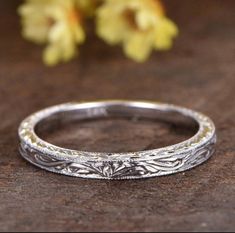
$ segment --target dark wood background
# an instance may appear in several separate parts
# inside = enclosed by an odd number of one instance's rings
[[[82,48],[79,57],[70,63],[53,68],[45,68],[41,62],[41,48],[23,40],[20,35],[19,19],[16,14],[16,7],[21,2],[3,0],[1,4],[0,35],[0,181],[0,231],[231,231],[235,230],[235,130],[235,13],[235,0],[183,0],[165,1],[169,14],[178,24],[181,32],[172,51],[164,53],[155,53],[147,63],[140,65],[126,59],[119,48],[111,48],[92,36]],[[145,180],[113,182],[78,179],[52,174],[32,166],[22,159],[18,152],[17,128],[22,119],[32,112],[51,105],[76,100],[93,100],[109,98],[155,100],[182,105],[208,114],[216,123],[219,140],[215,156],[205,164],[188,172],[166,177]],[[121,120],[84,123],[78,132],[70,128],[49,135],[52,141],[56,139],[58,143],[69,142],[73,143],[80,142],[88,148],[104,150],[130,150],[147,148],[150,140],[158,136],[157,143],[167,141],[179,140],[182,136],[180,132],[173,137],[170,130],[161,125],[153,127],[151,123],[143,122],[137,127],[136,123]],[[184,131],[184,137],[189,133]]]

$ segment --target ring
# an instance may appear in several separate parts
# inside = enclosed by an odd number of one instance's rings
[[[215,149],[216,136],[214,123],[207,116],[189,109],[169,104],[165,104],[156,102],[128,101],[118,100],[107,100],[109,101],[88,102],[68,103],[47,108],[33,114],[24,120],[21,124],[18,131],[20,140],[20,154],[29,162],[45,170],[65,175],[86,178],[118,180],[147,178],[172,174],[185,171],[201,164],[210,158]],[[153,119],[162,118],[162,119],[173,118],[177,115],[182,116],[191,120],[197,124],[198,129],[195,135],[187,140],[179,143],[161,148],[134,152],[118,153],[91,152],[74,150],[63,148],[50,144],[39,137],[36,132],[40,122],[50,118],[52,122],[56,120],[68,121],[70,119],[82,120],[113,116],[130,117],[136,118],[140,117]]]

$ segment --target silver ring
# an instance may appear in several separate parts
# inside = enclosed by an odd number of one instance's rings
[[[69,103],[50,107],[33,114],[24,120],[19,127],[20,149],[21,155],[29,162],[45,170],[66,175],[84,178],[107,179],[133,179],[146,178],[167,175],[184,171],[192,168],[201,164],[210,158],[214,151],[216,140],[215,126],[211,120],[206,116],[200,113],[181,107],[173,105],[154,102],[128,101],[117,100],[104,101],[85,103]],[[80,151],[63,148],[53,145],[43,140],[37,136],[35,129],[38,124],[44,120],[50,118],[54,119],[59,118],[71,118],[82,119],[112,116],[121,116],[144,117],[155,118],[159,114],[165,116],[173,116],[177,114],[191,119],[198,124],[198,131],[194,136],[187,140],[180,143],[162,148],[137,152],[119,153],[105,153]]]

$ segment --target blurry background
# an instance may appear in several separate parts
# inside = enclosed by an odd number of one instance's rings
[[[235,227],[235,202],[234,198],[235,184],[234,176],[235,166],[234,156],[235,150],[234,136],[235,90],[235,42],[235,19],[234,15],[235,1],[229,0],[184,0],[164,1],[168,16],[177,23],[180,33],[175,42],[173,49],[167,52],[155,52],[145,64],[138,64],[126,58],[119,47],[110,47],[92,35],[81,48],[79,57],[68,63],[51,68],[45,67],[41,60],[42,48],[28,42],[21,38],[20,18],[15,12],[21,1],[1,1],[0,38],[0,205],[0,231],[7,231],[130,231],[216,231],[232,231]],[[30,165],[19,156],[18,149],[17,128],[22,119],[33,112],[50,105],[77,100],[97,100],[99,99],[128,99],[155,100],[177,104],[200,111],[210,116],[216,123],[219,139],[217,153],[209,162],[191,171],[172,176],[146,180],[117,182],[94,181],[71,178],[48,173]],[[120,121],[115,123],[110,122],[97,124],[98,130],[93,137],[88,137],[88,147],[94,148],[98,145],[107,150],[131,149],[135,150],[148,147],[149,139],[160,135],[163,143],[166,139],[169,143],[182,137],[180,132],[169,139],[169,131],[162,126],[153,129],[146,123],[133,134],[131,130],[137,128],[131,123]],[[71,133],[64,131],[62,135],[54,135],[62,143],[71,138]],[[88,132],[94,125],[83,125],[84,132]],[[117,136],[114,131],[118,125],[122,129]],[[117,142],[124,142],[122,148],[116,148]],[[123,136],[126,126],[129,130],[123,141]],[[79,142],[80,138],[76,134],[72,140]],[[101,132],[107,137],[98,137]],[[189,132],[183,132],[185,137]],[[102,139],[109,140],[107,144]],[[114,140],[108,139],[116,136]]]

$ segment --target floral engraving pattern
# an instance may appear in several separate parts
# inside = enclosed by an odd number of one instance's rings
[[[47,170],[59,173],[73,176],[90,178],[111,179],[128,179],[158,176],[164,175],[171,174],[189,169],[198,165],[204,162],[211,156],[214,151],[214,146],[216,139],[215,137],[211,142],[199,149],[183,154],[176,156],[169,155],[165,155],[161,158],[153,160],[139,161],[129,160],[131,161],[97,161],[83,162],[77,163],[64,160],[60,160],[56,159],[51,156],[29,149],[27,145],[22,143],[20,149],[21,153],[26,159],[34,164]]]

